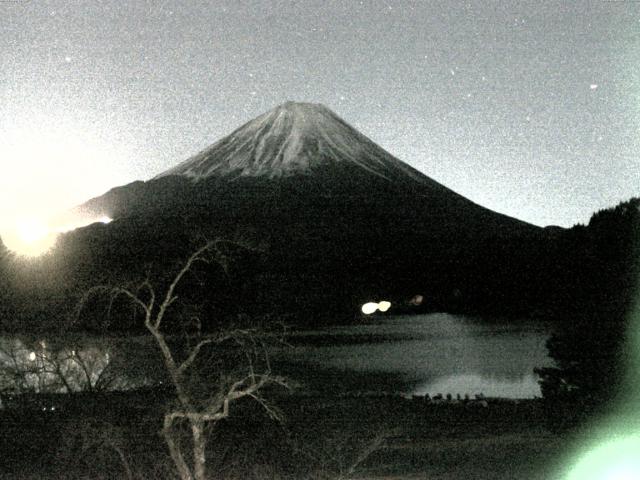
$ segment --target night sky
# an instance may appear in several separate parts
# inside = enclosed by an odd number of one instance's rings
[[[227,134],[242,123],[287,100],[322,103],[400,159],[479,204],[539,225],[585,223],[593,212],[640,193],[640,1],[565,2],[468,2],[332,1],[105,1],[0,0],[0,216],[43,215],[54,209],[76,204],[113,186],[156,175]]]

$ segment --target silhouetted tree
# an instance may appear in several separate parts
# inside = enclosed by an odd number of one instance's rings
[[[134,288],[117,287],[109,290],[113,301],[121,296],[129,299],[143,315],[144,326],[160,350],[167,376],[175,393],[175,403],[165,412],[162,432],[172,460],[182,480],[204,480],[207,476],[207,426],[214,425],[229,416],[231,405],[243,398],[250,398],[261,404],[271,417],[279,419],[279,411],[270,404],[261,393],[266,386],[275,384],[284,385],[284,379],[272,374],[267,345],[268,340],[272,338],[262,330],[254,327],[230,328],[212,332],[204,329],[200,318],[196,315],[184,318],[185,312],[196,313],[184,304],[178,319],[172,319],[170,331],[166,329],[168,321],[179,303],[178,289],[189,275],[194,273],[198,264],[215,262],[224,264],[225,260],[218,247],[218,242],[209,242],[189,257],[164,290],[159,291],[148,278]],[[188,456],[180,426],[188,426],[191,438]],[[98,287],[93,290],[102,291],[105,287]],[[181,321],[182,329],[176,328]]]
[[[540,376],[542,394],[546,401],[552,426],[559,428],[577,425],[586,419],[603,412],[624,389],[626,361],[629,355],[628,344],[632,308],[636,298],[635,294],[640,276],[640,199],[633,199],[614,208],[595,213],[588,226],[581,228],[577,268],[573,272],[573,282],[568,290],[571,298],[573,316],[558,325],[558,330],[547,342],[549,356],[555,360],[556,366],[535,370]],[[566,255],[576,255],[575,251]]]

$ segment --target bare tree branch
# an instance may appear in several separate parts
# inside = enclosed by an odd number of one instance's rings
[[[167,290],[159,311],[156,317],[154,327],[159,329],[167,309],[173,303],[178,299],[174,294],[176,288],[182,279],[191,269],[196,262],[201,261],[206,261],[204,254],[212,248],[215,244],[215,242],[207,242],[204,246],[199,249],[189,257],[186,263],[174,278]]]
[[[182,362],[178,368],[178,373],[181,375],[191,366],[196,359],[200,352],[203,347],[210,344],[215,341],[212,339],[204,339],[199,342],[192,348],[190,353],[188,357]]]
[[[280,419],[282,414],[260,394],[260,390],[270,384],[287,386],[283,379],[272,375],[266,339],[267,335],[256,328],[240,328],[204,335],[199,317],[191,317],[192,325],[183,324],[183,335],[179,339],[163,331],[163,323],[169,310],[179,299],[177,290],[183,280],[199,262],[207,263],[216,262],[228,273],[228,258],[220,248],[223,243],[239,244],[219,239],[207,242],[187,259],[162,294],[155,289],[148,277],[135,288],[118,287],[110,289],[111,296],[109,314],[116,298],[123,295],[144,313],[144,324],[160,350],[165,367],[177,396],[177,406],[164,414],[162,433],[181,480],[204,480],[206,476],[206,439],[205,426],[228,418],[231,404],[239,399],[247,397],[257,401],[271,418]],[[206,385],[211,380],[200,370],[199,365],[225,365],[224,353],[201,362],[205,351],[211,356],[219,346],[226,352],[230,346],[241,352],[246,362],[246,371],[240,378],[235,374],[236,381],[229,381],[227,376],[222,375],[217,383]],[[191,427],[191,455],[185,455],[176,428],[186,423]],[[92,294],[105,291],[105,287],[96,287],[85,294],[82,301],[87,302]],[[90,370],[81,357],[74,359],[85,371],[87,378],[91,379]],[[96,385],[102,377],[103,371],[97,374]],[[214,392],[207,399],[206,389]]]

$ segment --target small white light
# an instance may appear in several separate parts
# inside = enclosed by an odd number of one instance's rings
[[[29,356],[29,360],[31,361],[35,361],[36,359],[36,353],[32,351],[33,352],[30,352]]]
[[[373,314],[374,312],[378,310],[378,303],[374,302],[369,302],[362,305],[361,309],[362,313],[363,313],[367,315]]]
[[[388,311],[391,306],[391,303],[387,301],[382,301],[378,303],[377,308],[382,312],[384,312]]]

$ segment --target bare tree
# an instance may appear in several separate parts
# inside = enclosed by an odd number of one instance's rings
[[[182,480],[202,480],[206,479],[207,461],[206,455],[207,435],[205,427],[213,425],[229,416],[231,403],[246,397],[258,401],[272,418],[279,418],[279,412],[260,393],[269,384],[285,385],[284,379],[272,374],[267,345],[270,336],[258,328],[234,328],[206,334],[198,317],[185,321],[182,335],[165,331],[163,323],[178,300],[177,289],[197,263],[219,262],[224,267],[217,241],[210,241],[196,251],[188,258],[163,292],[158,292],[148,278],[134,288],[117,287],[111,290],[112,301],[119,296],[125,296],[143,313],[145,326],[160,350],[165,369],[176,395],[176,402],[164,415],[162,432],[172,460]],[[225,352],[235,349],[241,353],[243,368],[235,368],[230,372],[220,368],[215,379],[208,367],[225,363]],[[190,428],[190,451],[188,456],[179,434],[180,424]]]
[[[108,348],[85,344],[77,338],[65,338],[64,345],[53,345],[44,339],[33,341],[22,339],[0,339],[0,394],[97,392],[106,390],[125,389],[129,386],[123,373],[114,370]]]

